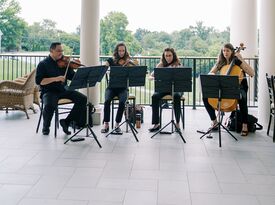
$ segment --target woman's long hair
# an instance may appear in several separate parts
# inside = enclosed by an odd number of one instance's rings
[[[226,48],[231,50],[232,52],[232,53],[229,59],[229,64],[232,61],[235,55],[235,50],[232,44],[230,43],[225,43],[227,44],[223,44],[225,45],[221,48],[220,53],[218,57],[216,67],[217,65],[218,70],[219,70],[224,66],[227,64],[226,58],[224,57],[223,53],[223,49]]]
[[[120,43],[118,43],[115,48],[114,51],[113,56],[115,64],[116,62],[117,64],[119,60],[122,59],[126,61],[126,60],[130,58],[130,56],[127,50],[127,49],[126,45],[122,42]],[[125,48],[125,53],[123,57],[122,58],[119,56],[118,49],[121,45],[122,46]]]
[[[178,58],[176,53],[173,48],[165,48],[162,55],[161,60],[160,60],[163,66],[163,67],[167,67],[172,65],[176,66],[181,65],[180,60]],[[165,52],[171,52],[173,56],[173,59],[171,63],[168,63],[165,58]]]

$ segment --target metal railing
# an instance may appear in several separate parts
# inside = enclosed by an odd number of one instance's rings
[[[40,61],[44,59],[48,55],[22,54],[0,54],[0,80],[12,80],[16,78],[24,75],[28,73],[37,66]],[[202,96],[200,88],[199,75],[202,74],[207,74],[212,67],[216,61],[216,57],[180,57],[181,62],[184,66],[192,68],[192,92],[184,93],[186,100],[185,102],[186,106],[192,106],[194,110],[198,106],[202,106]],[[253,107],[257,106],[258,76],[258,58],[248,58],[244,59],[255,69],[256,74],[254,78],[248,78],[249,91],[248,92],[248,106]],[[151,105],[151,97],[154,92],[154,82],[147,80],[149,78],[146,78],[145,86],[139,87],[130,88],[130,92],[136,96],[136,103],[138,104]],[[154,67],[159,63],[160,57],[150,56],[137,56],[139,57],[132,57],[140,63],[138,64],[147,66],[148,70],[148,74],[153,71]],[[99,86],[100,92],[100,103],[104,103],[104,97],[106,86],[107,86],[106,79],[103,79]],[[100,56],[99,63],[103,64],[109,56]],[[79,56],[72,56],[75,58],[79,58]]]

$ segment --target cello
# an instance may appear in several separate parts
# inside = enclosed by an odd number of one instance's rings
[[[235,56],[229,65],[227,65],[223,66],[220,70],[220,75],[238,76],[239,78],[239,82],[240,84],[243,78],[244,78],[244,74],[242,69],[238,66],[235,64],[236,58]],[[238,100],[236,99],[221,99],[221,108],[220,106],[221,111],[228,112],[235,110],[238,103]],[[218,98],[209,98],[208,101],[211,106],[216,110],[218,110]],[[242,44],[241,42],[240,46],[235,49],[236,50],[235,53],[239,53],[240,51],[245,49],[243,42]]]

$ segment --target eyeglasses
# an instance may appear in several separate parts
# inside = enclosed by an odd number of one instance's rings
[[[53,51],[59,52],[63,52],[63,50],[58,49],[56,50]]]

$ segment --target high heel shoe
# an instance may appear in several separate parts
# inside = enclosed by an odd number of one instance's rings
[[[101,129],[101,133],[108,133],[109,131],[109,127]]]
[[[148,128],[149,132],[155,132],[159,130],[160,129],[160,125],[157,126],[149,129]]]

